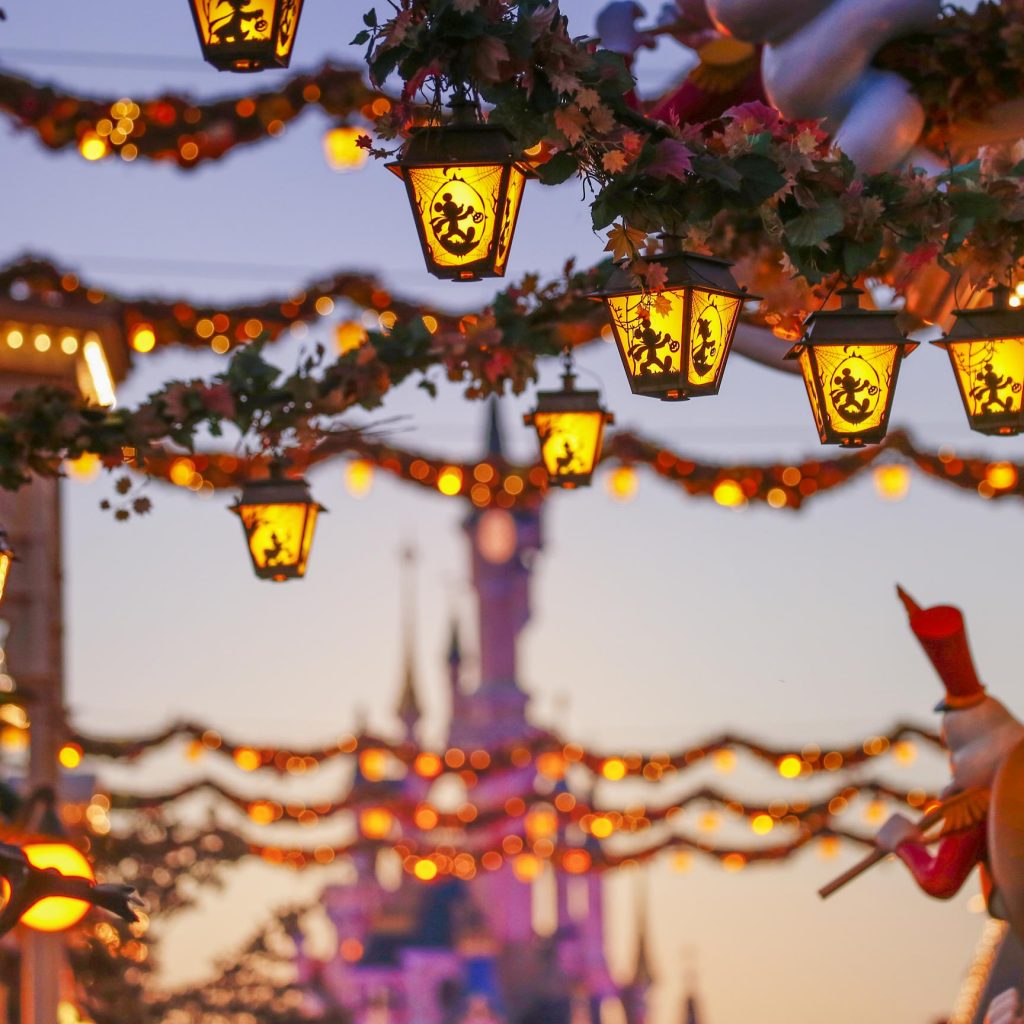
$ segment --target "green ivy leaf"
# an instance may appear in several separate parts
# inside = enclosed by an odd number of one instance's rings
[[[788,222],[784,228],[784,236],[794,247],[811,247],[819,245],[843,229],[844,217],[838,198],[827,198],[822,200],[816,208],[806,210]]]
[[[562,152],[557,154],[550,160],[536,169],[538,177],[544,185],[556,185],[565,182],[576,173],[578,167],[577,160],[570,152]]]

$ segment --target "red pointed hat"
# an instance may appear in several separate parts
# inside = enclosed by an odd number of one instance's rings
[[[974,706],[984,699],[986,690],[978,678],[970,652],[962,612],[955,607],[944,605],[923,609],[898,585],[897,592],[907,611],[911,628],[931,661],[946,689],[946,696],[937,706],[936,710],[958,710]]]

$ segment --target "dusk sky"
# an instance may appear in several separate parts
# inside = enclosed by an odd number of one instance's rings
[[[556,495],[545,505],[545,548],[535,572],[534,617],[521,646],[521,685],[532,695],[531,717],[581,742],[609,750],[677,748],[727,729],[786,745],[852,743],[907,718],[932,726],[940,684],[915,643],[893,589],[899,580],[923,603],[954,602],[964,607],[981,676],[1011,708],[1024,713],[1015,605],[1021,510],[1015,498],[995,503],[915,476],[905,501],[880,502],[869,476],[811,502],[801,514],[766,508],[722,509],[641,470],[639,493],[630,504],[612,501],[599,477],[592,489]],[[451,616],[458,615],[470,654],[476,637],[466,549],[459,527],[464,504],[377,474],[370,495],[357,501],[344,486],[344,463],[334,461],[310,474],[315,494],[325,507],[305,581],[275,587],[253,578],[229,495],[205,499],[153,484],[154,514],[122,525],[98,507],[111,492],[110,478],[66,485],[67,698],[76,723],[95,732],[140,733],[184,715],[257,742],[312,746],[353,728],[361,712],[378,729],[394,731],[399,678],[400,548],[419,550],[417,652],[427,739],[441,739],[447,716],[443,656]],[[377,163],[345,176],[330,171],[321,152],[327,118],[312,111],[274,139],[187,172],[142,161],[86,163],[73,151],[50,153],[30,134],[4,129],[0,260],[31,250],[117,291],[224,303],[286,293],[335,269],[372,269],[398,293],[456,310],[479,310],[501,283],[451,284],[427,277],[400,184]],[[677,1024],[687,960],[694,965],[707,1023],[929,1024],[949,1011],[985,919],[967,908],[977,877],[948,905],[924,898],[900,864],[886,864],[824,904],[816,889],[863,854],[848,848],[828,862],[810,850],[787,864],[730,874],[702,861],[681,875],[666,858],[648,872],[658,1024]],[[5,0],[2,66],[88,94],[139,99],[173,88],[204,97],[268,88],[283,75],[230,76],[202,63],[186,1]],[[701,457],[740,462],[830,455],[818,443],[801,381],[733,356],[718,398],[666,405],[631,396],[613,347],[599,342],[581,352],[582,380],[598,383],[619,424]],[[309,901],[341,868],[294,873],[248,864],[196,911],[170,922],[161,951],[169,984],[197,980],[280,908]],[[893,419],[923,444],[1024,462],[1024,439],[988,439],[969,432],[946,356],[923,345],[901,372]],[[555,275],[570,256],[587,266],[602,255],[577,184],[548,189],[527,186],[508,275]],[[485,408],[444,383],[435,401],[411,384],[395,390],[368,422],[387,420],[394,441],[440,456],[471,457],[481,450]],[[369,2],[306,0],[292,70],[360,58],[348,45]],[[138,358],[119,399],[133,404],[168,378],[214,374],[223,358],[179,352]],[[613,965],[627,974],[635,938],[635,877],[611,878]],[[186,764],[179,749],[127,770],[102,770],[102,777],[152,788],[214,769]],[[745,763],[718,783],[747,798],[786,798],[815,788]],[[686,52],[666,41],[638,65],[643,93],[653,96],[686,67]],[[942,759],[924,753],[910,769],[886,760],[865,770],[899,784],[940,788],[947,779]],[[535,439],[520,423],[533,394],[500,403],[506,438],[515,458],[533,459]],[[563,0],[574,35],[591,31],[597,2]],[[294,783],[291,791],[330,797],[342,778],[328,770]],[[281,366],[293,365],[301,346],[291,340],[272,350]],[[692,774],[651,799],[688,789],[707,775]],[[256,793],[264,781],[230,775],[239,789]],[[851,827],[867,828],[858,805],[847,816]],[[311,334],[332,343],[329,324]],[[553,362],[541,382],[557,380]]]

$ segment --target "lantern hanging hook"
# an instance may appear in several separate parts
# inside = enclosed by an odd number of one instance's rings
[[[573,351],[572,346],[567,344],[564,348],[562,353],[563,369],[562,382],[564,391],[571,391],[575,390],[575,385],[576,377]]]

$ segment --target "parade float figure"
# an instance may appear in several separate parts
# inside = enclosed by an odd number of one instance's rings
[[[941,806],[916,825],[897,813],[878,832],[876,859],[891,851],[905,863],[921,888],[934,897],[948,899],[960,889],[975,865],[979,866],[983,890],[991,916],[1007,920],[1018,937],[1024,937],[1024,726],[997,700],[987,694],[976,673],[969,650],[961,611],[948,605],[922,609],[900,589],[912,629],[945,685],[946,695],[937,707],[943,714],[941,735],[950,757],[952,781],[941,794]]]

